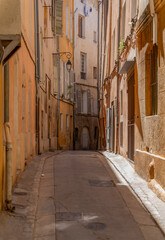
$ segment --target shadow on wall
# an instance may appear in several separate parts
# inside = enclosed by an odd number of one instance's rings
[[[141,120],[140,107],[139,102],[138,87],[138,75],[137,64],[136,62],[135,69],[135,107],[136,105],[135,114],[136,118],[135,119],[135,123],[139,131],[140,135],[143,141],[143,134]]]
[[[160,13],[159,11],[158,18],[158,46],[159,44],[158,52],[159,56],[161,55],[165,62],[164,55],[164,38],[163,38],[165,26],[165,6],[164,6],[161,11]],[[160,60],[159,58],[159,62],[160,64]]]

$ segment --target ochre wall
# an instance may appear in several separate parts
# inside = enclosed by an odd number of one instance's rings
[[[9,84],[10,88],[9,93],[9,121],[11,130],[11,134],[13,147],[13,154],[12,158],[13,164],[13,185],[17,179],[17,175],[24,170],[25,164],[36,154],[35,143],[35,65],[30,56],[27,48],[22,38],[21,40],[21,48],[13,55],[9,61]]]
[[[70,103],[65,101],[66,100],[62,101],[61,99],[60,104],[60,115],[62,112],[63,116],[63,127],[61,132],[60,130],[61,126],[60,125],[60,120],[59,123],[59,145],[60,149],[73,149],[73,104]],[[70,116],[69,117],[69,127],[67,130],[66,125],[66,115]]]
[[[3,182],[2,184],[3,168],[3,86],[2,82],[3,84],[2,75],[2,67],[0,63],[0,211],[2,207],[2,186]]]

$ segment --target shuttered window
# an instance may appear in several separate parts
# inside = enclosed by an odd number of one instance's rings
[[[120,101],[121,107],[121,115],[123,115],[123,90],[121,90],[121,97]]]
[[[61,112],[60,117],[60,130],[62,133],[63,129],[63,114]]]
[[[79,15],[78,20],[78,36],[81,38],[85,38],[85,17],[81,15]]]
[[[72,17],[72,13],[70,13],[70,29],[71,33],[70,31],[71,38],[70,36],[71,40],[71,44],[73,41],[73,33],[72,35],[73,28]]]
[[[55,0],[55,35],[58,36],[62,36],[63,32],[63,0]]]
[[[120,122],[120,146],[123,147],[123,122]]]
[[[69,40],[69,7],[67,4],[66,9],[66,36]]]
[[[126,1],[122,9],[122,40],[125,39],[125,24],[126,20],[125,22],[126,16]]]
[[[81,62],[81,69],[80,76],[81,74],[81,79],[86,79],[86,69],[87,65],[86,60],[87,56],[86,58],[86,54],[81,52],[80,54]]]
[[[91,114],[91,94],[89,88],[87,91],[87,110],[88,108],[87,113],[90,114]]]
[[[82,97],[81,90],[77,90],[77,112],[80,113],[81,113],[81,105]]]
[[[158,96],[158,78],[157,74],[158,76],[157,70],[158,66],[157,65],[157,59],[158,51],[156,43],[153,47],[152,51],[151,52],[151,97],[152,109],[152,113],[150,114],[155,115],[157,114]]]
[[[145,59],[146,68],[145,75],[145,96],[146,114],[148,116],[155,115],[157,114],[158,102],[158,61],[158,51],[156,43],[152,48],[152,49],[147,52]]]

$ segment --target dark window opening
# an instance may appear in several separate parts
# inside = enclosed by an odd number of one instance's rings
[[[75,140],[78,141],[78,128],[75,128]]]

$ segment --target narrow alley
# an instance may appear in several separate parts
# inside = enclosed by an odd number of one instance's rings
[[[0,0],[0,240],[165,240],[165,78],[165,0]]]
[[[144,240],[161,240],[165,239],[163,234],[149,213],[140,202],[127,183],[112,170],[108,164],[106,158],[98,152],[92,151],[72,151],[48,153],[34,159],[29,165],[23,174],[13,193],[13,204],[15,207],[14,213],[3,213],[0,218],[0,240],[33,240],[76,240],[74,239],[83,240]]]

